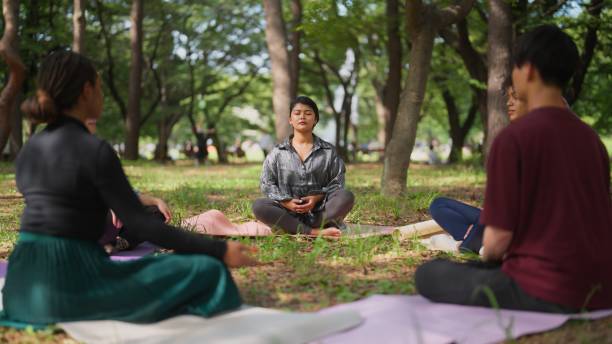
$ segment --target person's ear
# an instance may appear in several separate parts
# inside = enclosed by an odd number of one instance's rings
[[[85,82],[83,89],[81,93],[81,96],[84,101],[88,101],[89,100],[93,97],[95,90],[95,85],[93,85],[89,82]]]
[[[527,72],[526,70],[527,76],[527,81],[532,81],[536,80],[539,76],[539,74],[536,68],[530,63],[527,63],[525,67],[527,68]]]

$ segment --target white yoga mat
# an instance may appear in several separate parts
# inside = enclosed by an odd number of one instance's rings
[[[256,307],[251,307],[210,318],[205,318],[187,315],[175,317],[153,324],[136,324],[117,321],[88,321],[63,323],[57,324],[75,339],[87,343],[145,343],[149,344],[174,343],[186,344],[191,343],[243,343],[248,344],[279,343],[307,343],[323,337],[359,325],[363,319],[354,311],[339,312],[322,315],[313,313],[292,313]]]
[[[150,344],[175,343],[179,344],[198,343],[243,343],[247,344],[280,343],[307,343],[324,337],[331,334],[357,326],[364,321],[356,311],[336,312],[332,314],[304,313],[295,313],[257,307],[244,307],[243,309],[210,318],[187,315],[174,317],[157,323],[147,324],[138,324],[108,320],[59,323],[58,326],[62,328],[73,338],[80,342],[91,344],[113,343]],[[4,278],[0,278],[0,291],[4,284]]]

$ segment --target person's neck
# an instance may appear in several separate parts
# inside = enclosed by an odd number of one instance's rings
[[[529,91],[529,95],[527,101],[527,110],[532,111],[538,108],[547,107],[557,107],[566,108],[567,104],[564,99],[561,89],[541,84],[536,84],[538,85],[533,85],[531,90]]]
[[[314,137],[312,132],[304,133],[298,131],[294,131],[294,134],[292,140],[292,144],[302,145],[311,144],[314,142]]]
[[[73,107],[72,109],[64,111],[64,114],[68,116],[76,119],[83,123],[85,126],[86,124],[87,116],[85,110],[84,112],[81,108],[77,107]]]

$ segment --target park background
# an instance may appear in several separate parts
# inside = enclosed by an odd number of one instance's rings
[[[93,59],[103,81],[105,103],[97,134],[114,145],[135,188],[165,199],[175,211],[175,222],[212,208],[223,210],[234,222],[252,219],[250,203],[259,196],[258,180],[265,147],[288,136],[289,101],[297,95],[307,95],[318,103],[322,118],[314,132],[335,145],[348,164],[347,185],[357,196],[357,204],[347,220],[359,223],[400,225],[428,219],[427,204],[438,195],[451,196],[477,206],[482,205],[487,150],[498,132],[508,124],[503,86],[509,75],[511,47],[517,36],[535,26],[548,23],[559,25],[575,39],[583,62],[564,94],[573,110],[597,132],[612,153],[612,0],[571,1],[555,0],[370,1],[362,0],[226,0],[222,1],[108,0],[3,0],[0,78],[3,85],[0,102],[0,258],[7,259],[16,240],[23,200],[15,187],[13,161],[28,138],[43,126],[28,123],[19,109],[20,102],[35,93],[35,79],[41,59],[52,49],[74,49]],[[296,310],[315,310],[338,303],[356,300],[375,293],[415,293],[411,275],[420,262],[445,254],[426,250],[418,241],[394,236],[332,242],[285,237],[246,240],[260,248],[258,257],[268,265],[234,271],[245,300],[250,304]],[[605,342],[612,337],[611,319],[594,322],[574,322],[557,331],[520,340],[528,342]],[[1,329],[2,341],[70,341],[57,328],[37,333]],[[199,140],[211,154],[199,164],[189,145],[197,147]],[[453,260],[471,258],[452,254]]]

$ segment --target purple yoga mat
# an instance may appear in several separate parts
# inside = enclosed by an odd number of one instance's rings
[[[0,278],[4,278],[6,276],[7,268],[8,261],[4,260],[0,260]]]
[[[118,252],[111,255],[111,259],[117,261],[124,261],[137,259],[154,252],[159,248],[157,246],[148,242],[144,242],[132,250]]]
[[[133,249],[134,250],[124,251],[112,255],[110,259],[117,261],[125,261],[137,259],[149,254],[153,253],[158,247],[150,243],[146,242]],[[0,260],[0,278],[4,278],[6,276],[8,261],[4,260]]]
[[[503,310],[499,311],[486,308],[434,303],[420,296],[376,295],[356,302],[334,306],[321,311],[325,313],[352,310],[359,312],[365,320],[361,326],[325,338],[318,343],[459,343],[493,343],[503,341],[509,337],[516,338],[528,334],[543,332],[556,328],[575,316],[532,312]],[[612,310],[585,313],[586,318],[594,319],[612,315]]]

